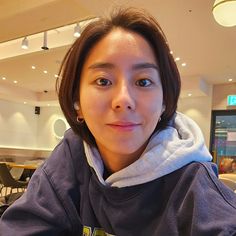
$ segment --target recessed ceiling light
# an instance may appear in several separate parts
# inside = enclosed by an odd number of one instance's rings
[[[173,54],[173,51],[170,51],[170,54]]]
[[[6,77],[2,77],[2,80],[6,80]]]
[[[36,68],[33,64],[31,68],[33,69],[37,69]]]
[[[42,71],[46,74],[48,73],[47,70]]]
[[[47,104],[47,106],[50,106],[50,104]]]
[[[189,97],[193,95],[191,94],[190,92],[188,95]]]
[[[179,61],[180,59],[180,57],[176,57],[175,60],[175,61]]]
[[[27,104],[27,102],[24,102],[24,104]]]
[[[231,78],[227,80],[230,82],[232,82],[234,80]]]
[[[16,81],[13,81],[15,84],[19,82],[15,80]]]
[[[56,74],[55,73],[54,77],[57,78],[60,76]]]
[[[180,64],[184,67],[186,66],[186,63],[184,63]]]

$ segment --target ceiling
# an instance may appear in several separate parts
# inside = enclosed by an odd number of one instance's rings
[[[180,71],[183,85],[181,96],[186,97],[190,93],[194,96],[207,96],[213,84],[236,83],[236,27],[222,27],[216,23],[211,12],[214,1],[210,0],[135,0],[44,0],[37,1],[27,0],[1,0],[0,9],[0,26],[1,30],[0,39],[0,99],[8,100],[35,105],[45,106],[48,104],[57,105],[57,100],[55,92],[55,76],[58,72],[63,57],[71,44],[75,39],[73,35],[73,29],[77,22],[85,23],[95,17],[106,14],[115,6],[120,5],[141,7],[146,9],[155,16],[165,32],[174,57],[180,57],[180,60],[176,62]],[[42,50],[43,36],[43,31],[48,31],[48,44],[49,50]],[[21,41],[26,35],[29,40],[29,50],[21,50]],[[37,67],[33,70],[30,66]],[[186,66],[181,65],[186,62]],[[232,78],[232,82],[227,81]]]

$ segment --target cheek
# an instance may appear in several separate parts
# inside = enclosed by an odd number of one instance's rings
[[[102,101],[104,100],[99,97],[95,95],[97,94],[89,93],[90,92],[83,94],[82,92],[80,99],[81,110],[83,115],[85,119],[92,119],[95,117],[102,116],[100,115],[104,114],[105,108],[107,105],[107,101]]]
[[[146,119],[146,123],[147,121],[148,125],[151,129],[156,127],[157,124],[161,115],[162,109],[162,101],[163,101],[161,96],[157,98],[156,96],[148,102],[147,101],[144,105],[143,113],[144,112]]]
[[[143,105],[147,111],[147,115],[148,113],[153,115],[154,116],[159,117],[161,115],[163,100],[162,96],[161,95],[159,96],[152,96],[147,100],[149,101],[145,101],[145,103]]]
[[[161,114],[161,107],[155,107],[155,108],[154,110],[154,106],[152,110],[152,111],[149,112],[149,115],[146,120],[147,124],[147,129],[149,130],[150,134],[152,134],[158,124]]]
[[[148,126],[151,128],[155,127],[153,128],[155,128],[159,120],[161,114],[160,110],[161,111],[160,109],[152,109],[154,110],[149,110],[149,116],[147,113],[146,116],[147,118],[146,119],[148,123]]]

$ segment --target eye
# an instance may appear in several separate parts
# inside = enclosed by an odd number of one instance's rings
[[[108,86],[112,84],[110,80],[104,78],[100,78],[96,80],[96,84],[100,86]]]
[[[138,82],[137,80],[135,84],[138,86],[143,87],[147,87],[151,85],[152,83],[152,81],[148,79],[139,79]]]

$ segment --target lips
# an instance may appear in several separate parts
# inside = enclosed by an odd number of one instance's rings
[[[117,122],[108,123],[107,125],[111,128],[115,130],[122,131],[132,131],[139,127],[140,126],[142,125],[139,123],[132,122],[122,121],[115,121]]]

